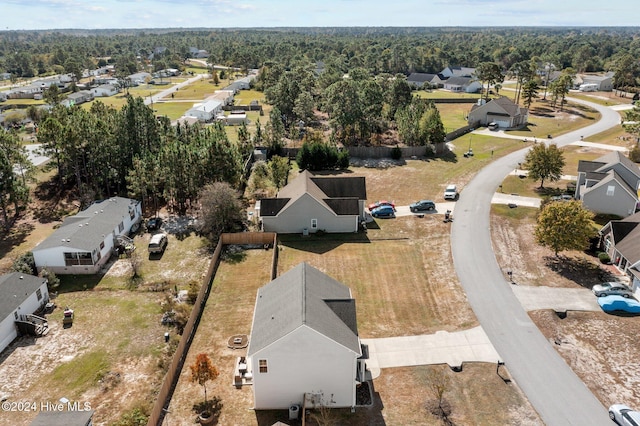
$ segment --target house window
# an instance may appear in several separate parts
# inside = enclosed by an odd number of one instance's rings
[[[123,222],[120,222],[118,229],[119,229],[119,232],[122,232],[124,228],[124,226]]]
[[[613,185],[609,185],[607,188],[606,196],[614,196],[615,190],[615,186]]]
[[[37,289],[36,294],[38,302],[39,301],[42,299],[42,294],[41,289]]]
[[[105,245],[104,241],[100,243],[100,250],[101,250],[103,249]]]
[[[262,359],[260,360],[259,361],[259,372],[262,373],[266,373],[268,372],[267,361],[268,360]]]
[[[89,265],[93,265],[92,253],[88,252],[64,252],[65,267],[66,266]]]
[[[18,320],[18,314],[16,310],[14,313],[15,320]]]
[[[318,220],[316,219],[311,219],[311,228],[313,229],[317,229],[318,225]]]

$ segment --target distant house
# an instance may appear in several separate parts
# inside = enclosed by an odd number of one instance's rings
[[[577,85],[590,84],[596,84],[596,91],[613,91],[613,78],[615,74],[614,72],[608,72],[602,75],[590,74],[578,74],[579,80],[577,77],[576,79],[579,84]]]
[[[448,66],[439,73],[446,78],[457,77],[473,77],[475,73],[475,68],[458,66]]]
[[[335,407],[356,407],[356,388],[359,383],[365,381],[366,367],[362,348],[357,329],[355,302],[348,287],[307,264],[302,263],[259,289],[257,294],[247,358],[253,381],[254,410],[285,409],[295,404],[302,405],[305,395],[317,395],[324,398],[325,404]]]
[[[450,91],[454,92],[475,93],[479,92],[482,88],[482,84],[477,80],[473,77],[459,77],[455,76],[449,78],[443,82],[443,88]]]
[[[255,79],[255,75],[250,75],[236,80],[227,86],[222,89],[224,90],[233,91],[234,94],[241,90],[246,90],[250,89],[252,81]]]
[[[242,110],[232,111],[227,115],[222,115],[217,117],[217,119],[223,121],[227,125],[240,125],[248,123],[246,112]]]
[[[16,321],[26,321],[28,316],[35,312],[49,301],[49,295],[47,287],[47,281],[42,278],[31,275],[18,272],[14,272],[0,275],[0,353],[18,336]]]
[[[209,54],[206,50],[200,49],[193,47],[189,47],[189,52],[192,58],[197,59],[201,59],[208,58]]]
[[[133,227],[138,225],[142,217],[141,205],[139,201],[121,197],[115,197],[106,200],[94,202],[91,206],[74,216],[67,217],[56,231],[32,250],[36,266],[39,271],[45,268],[57,274],[96,274],[111,256],[118,244],[118,240],[127,236]]]
[[[200,121],[205,122],[209,122],[216,118],[218,115],[222,114],[222,110],[223,104],[221,101],[214,99],[210,99],[203,103],[196,104],[184,114],[186,115],[184,116],[197,118]]]
[[[207,100],[217,100],[221,102],[223,106],[227,106],[233,104],[234,100],[234,92],[230,90],[216,90],[213,95],[208,97]]]
[[[66,99],[62,101],[63,105],[70,107],[74,105],[78,105],[83,103],[88,102],[94,99],[94,96],[92,92],[88,90],[84,90],[69,94]]]
[[[412,86],[418,88],[430,88],[432,84],[432,80],[436,77],[436,74],[420,73],[411,73],[407,78],[407,83]]]
[[[290,233],[314,233],[320,230],[335,233],[358,232],[360,222],[364,219],[364,205],[366,198],[366,186],[364,177],[327,177],[315,176],[310,172],[305,170],[295,179],[279,191],[275,198],[267,198],[260,200],[260,210],[259,215],[262,221],[263,230],[267,232]]]
[[[508,129],[521,127],[526,125],[528,121],[528,109],[520,106],[516,104],[507,97],[500,97],[486,102],[482,98],[472,107],[467,120],[470,125],[475,125],[486,126],[491,123],[495,123],[499,128]]]
[[[119,90],[117,86],[110,84],[104,84],[97,87],[92,88],[91,91],[94,97],[106,97],[113,96],[119,93]]]
[[[632,289],[637,292],[640,286],[640,213],[636,213],[621,220],[613,220],[608,223],[601,229],[599,233],[601,237],[601,248],[609,255],[612,262],[620,270],[629,277]]]
[[[640,185],[640,168],[619,151],[613,151],[593,161],[578,161],[578,177],[576,187],[575,198],[582,201],[584,207],[598,214],[612,214],[622,217],[626,217],[636,212],[638,203],[638,189]]]
[[[129,82],[134,85],[140,85],[145,84],[149,81],[150,81],[152,77],[150,73],[146,72],[139,72],[130,75],[126,77]]]
[[[64,407],[64,411],[40,411],[30,425],[31,426],[92,426],[93,424],[92,420],[94,412],[93,410],[85,410],[84,404],[77,409],[70,409],[65,403]],[[72,408],[76,408],[73,405]]]

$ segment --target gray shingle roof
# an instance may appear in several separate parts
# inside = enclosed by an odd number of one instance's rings
[[[361,352],[356,323],[355,301],[351,296],[350,288],[305,263],[301,263],[289,271],[262,287],[258,291],[249,346],[247,355],[251,356],[262,349],[302,326],[306,326],[320,333],[357,354]]]
[[[0,322],[8,316],[12,314],[21,304],[46,281],[42,278],[27,274],[16,272],[0,275]]]
[[[32,422],[29,426],[87,426],[92,418],[94,412],[93,410],[85,411],[76,410],[78,411],[68,410],[70,411],[61,411],[57,412],[51,411],[41,411]]]
[[[82,250],[91,251],[99,246],[107,234],[111,233],[129,213],[130,206],[134,206],[139,202],[127,198],[115,197],[110,199],[94,202],[91,206],[75,215],[65,218],[61,226],[50,236],[39,244],[33,251],[61,246],[69,247]]]
[[[325,177],[315,176],[310,172],[305,170],[295,179],[281,189],[276,198],[261,199],[261,216],[277,216],[279,212],[291,205],[303,195],[308,194],[329,210],[339,215],[360,215],[358,200],[366,200],[366,185],[364,177]]]

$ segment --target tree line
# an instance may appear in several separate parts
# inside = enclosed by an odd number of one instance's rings
[[[503,70],[508,70],[517,63],[535,58],[542,64],[551,63],[558,69],[572,68],[578,72],[612,71],[618,68],[634,69],[623,78],[636,87],[640,74],[637,68],[624,63],[630,58],[640,58],[640,41],[637,28],[534,28],[490,28],[284,28],[262,29],[126,30],[0,31],[0,71],[8,72],[17,77],[28,77],[93,68],[109,58],[131,73],[139,58],[152,58],[156,69],[181,63],[191,56],[190,47],[209,51],[209,62],[247,69],[259,68],[271,61],[283,64],[287,70],[302,65],[323,63],[344,72],[361,66],[374,74],[423,72],[436,73],[450,65],[474,66],[483,62],[494,62]],[[167,48],[161,54],[156,51],[157,46]]]
[[[239,187],[242,175],[243,161],[250,149],[230,141],[221,123],[208,126],[181,124],[173,127],[167,118],[156,118],[151,108],[145,105],[142,99],[129,96],[126,105],[119,110],[109,107],[98,101],[92,104],[90,110],[76,106],[69,108],[59,105],[54,106],[41,120],[38,127],[38,141],[43,144],[43,149],[50,157],[57,170],[56,178],[60,189],[72,186],[77,192],[82,205],[87,205],[96,199],[126,192],[130,196],[142,200],[155,210],[165,202],[182,212],[194,205],[202,188],[212,182],[227,182],[234,187]]]

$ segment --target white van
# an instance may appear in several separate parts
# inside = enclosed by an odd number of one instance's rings
[[[148,252],[151,254],[155,254],[162,253],[165,249],[168,243],[166,234],[160,233],[152,236],[149,243],[148,248]]]

